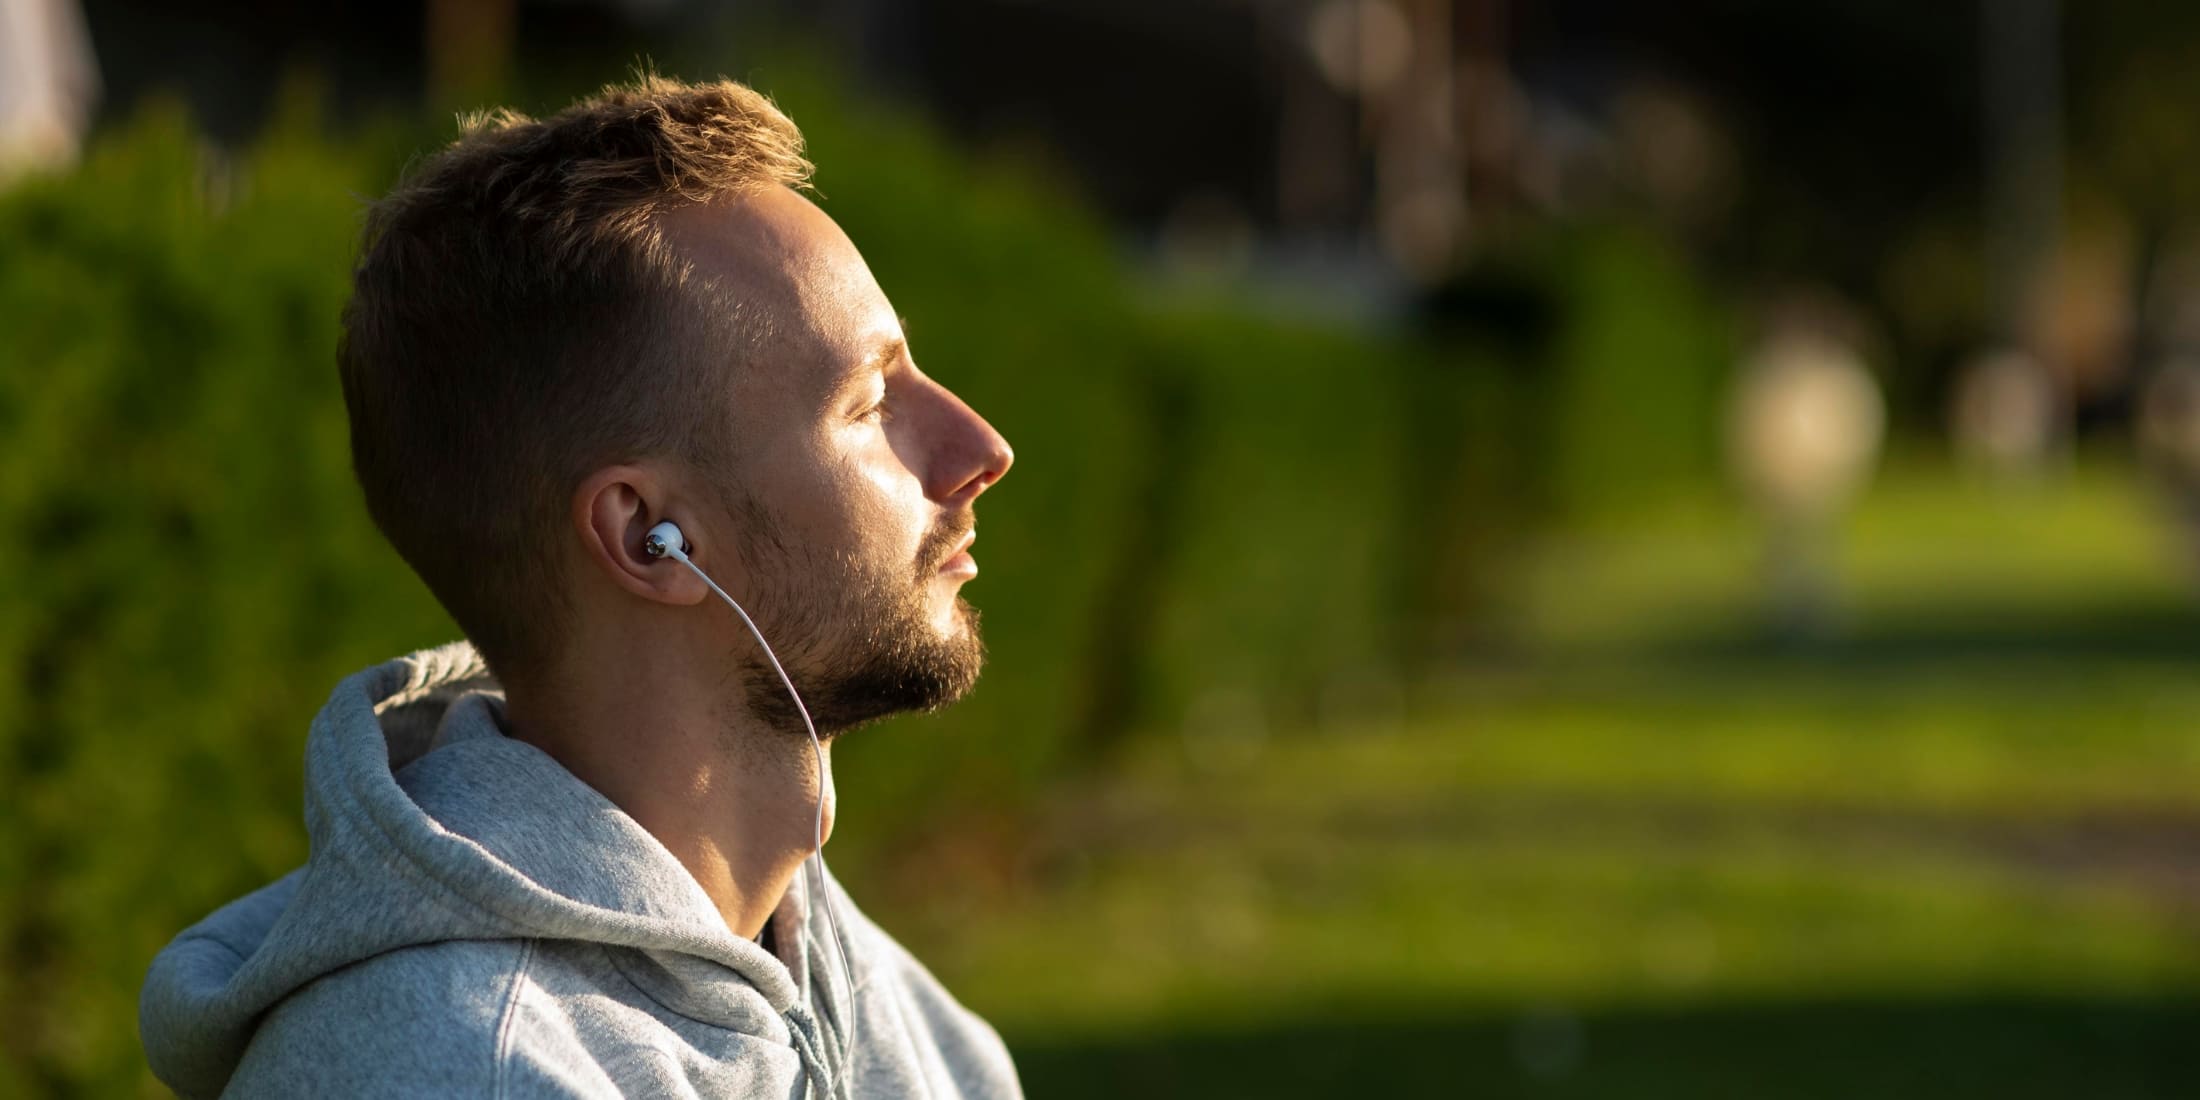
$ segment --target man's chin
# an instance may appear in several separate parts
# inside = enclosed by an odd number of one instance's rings
[[[977,610],[958,598],[948,612],[953,625],[930,638],[930,643],[889,657],[879,657],[852,673],[817,684],[816,696],[807,700],[820,735],[836,735],[897,714],[934,712],[958,701],[973,690],[985,658]],[[752,706],[775,709],[752,685]]]
[[[934,626],[938,631],[941,641],[946,644],[957,644],[974,638],[976,630],[977,610],[965,599],[958,595],[950,598],[934,619]]]
[[[933,689],[925,702],[909,709],[928,711],[936,710],[958,701],[973,689],[985,662],[985,650],[979,627],[980,613],[965,600],[957,596],[950,609],[951,625],[942,636],[921,676]]]

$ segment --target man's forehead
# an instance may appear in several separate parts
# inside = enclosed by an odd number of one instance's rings
[[[817,262],[821,238],[840,236],[837,225],[805,197],[785,186],[773,186],[751,192],[726,195],[673,208],[660,216],[670,241],[699,264],[734,274],[762,268],[791,266]]]
[[[681,207],[661,217],[667,244],[724,292],[769,316],[780,337],[813,341],[820,356],[831,359],[869,351],[862,347],[893,314],[852,242],[822,210],[791,188],[776,186],[759,191]]]

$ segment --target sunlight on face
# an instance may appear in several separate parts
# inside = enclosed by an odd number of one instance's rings
[[[984,658],[977,613],[959,594],[977,568],[966,550],[975,526],[973,503],[1013,462],[1007,442],[964,403],[917,368],[896,314],[852,243],[822,210],[791,189],[779,189],[687,208],[665,218],[668,239],[694,261],[714,300],[769,319],[772,331],[746,352],[726,350],[735,453],[704,472],[723,500],[760,627],[778,648],[820,731],[841,731],[894,712],[936,708],[964,695],[974,683]],[[800,725],[769,675],[750,675],[752,708],[778,725]]]

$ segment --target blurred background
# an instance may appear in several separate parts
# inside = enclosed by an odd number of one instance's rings
[[[363,206],[477,106],[550,110],[649,59],[672,76],[742,78],[772,93],[810,137],[823,197],[907,318],[917,360],[1002,428],[1020,459],[984,511],[989,676],[963,706],[856,734],[843,751],[834,867],[873,913],[1006,1035],[1033,1096],[2178,1096],[2200,1084],[2200,303],[2200,8],[2147,2],[1606,0],[427,0],[415,3],[0,0],[0,871],[0,1094],[158,1095],[135,1044],[135,994],[150,956],[184,925],[302,861],[301,753],[307,722],[342,675],[455,632],[369,523],[351,482],[333,351]]]

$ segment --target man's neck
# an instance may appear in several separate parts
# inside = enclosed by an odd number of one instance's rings
[[[692,676],[657,664],[562,680],[575,688],[545,693],[508,684],[507,718],[512,736],[535,745],[621,808],[661,842],[695,877],[735,936],[755,939],[815,844],[818,767],[807,738],[766,727],[745,710],[702,695],[697,687],[720,685],[718,676]],[[830,792],[830,745],[824,753],[826,788]],[[825,826],[830,829],[831,805],[828,795]]]

